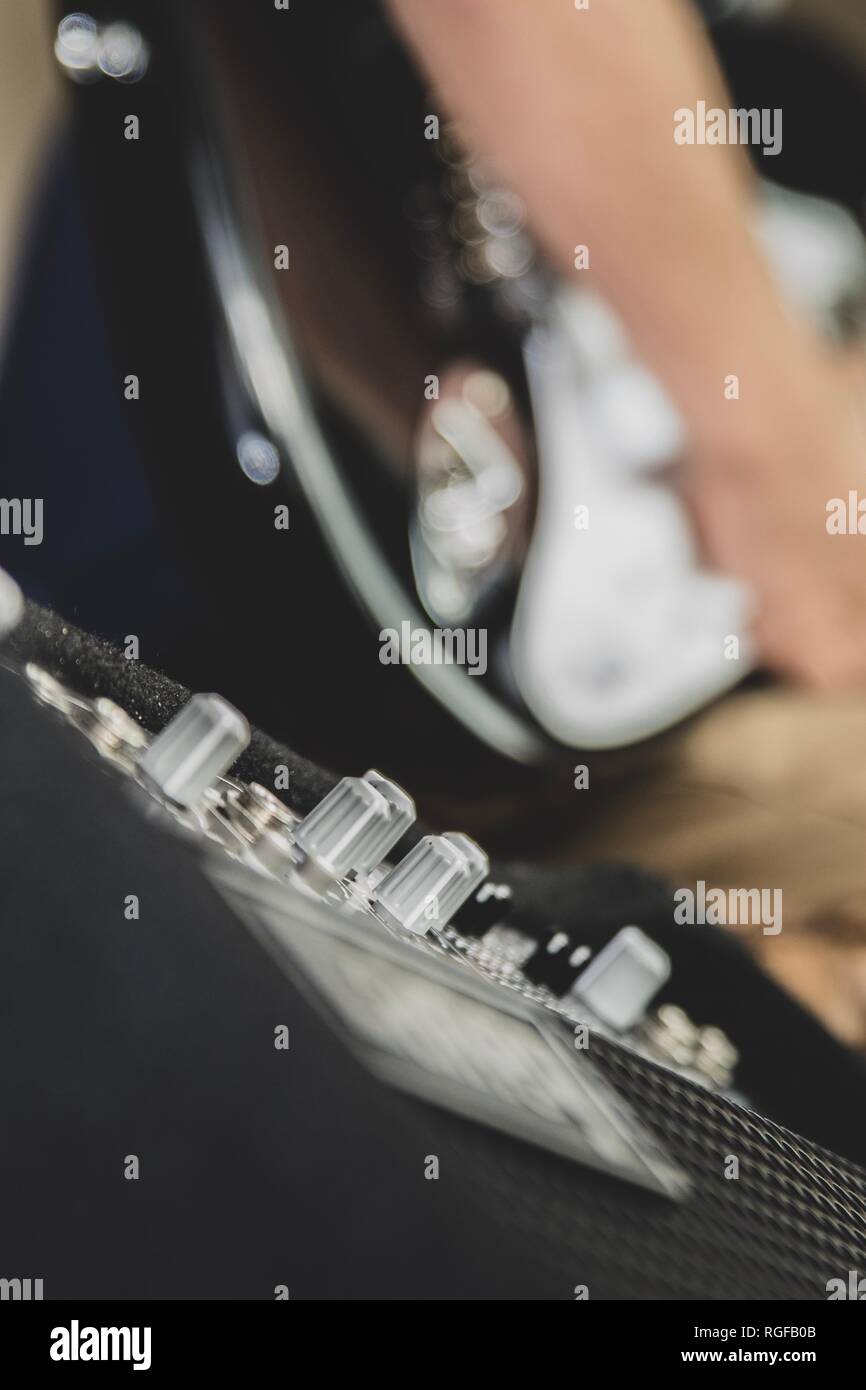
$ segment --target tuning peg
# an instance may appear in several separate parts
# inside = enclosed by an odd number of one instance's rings
[[[233,706],[216,694],[195,694],[138,758],[137,769],[141,780],[152,790],[167,800],[188,809],[198,805],[209,785],[226,773],[249,742],[250,730],[247,721]]]
[[[387,922],[422,936],[433,926],[443,927],[479,886],[489,872],[489,859],[477,844],[466,835],[448,832],[442,836],[426,836],[386,876],[375,889],[372,900],[374,908]]]
[[[358,877],[366,875],[381,862],[413,822],[416,814],[414,802],[403,789],[374,770],[370,770],[361,778],[343,778],[301,822],[294,832],[296,864],[300,872],[315,886],[351,875]]]

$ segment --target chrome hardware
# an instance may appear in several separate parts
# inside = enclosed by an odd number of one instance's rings
[[[686,1071],[705,1084],[723,1087],[730,1084],[739,1056],[738,1051],[720,1029],[711,1026],[697,1027],[680,1007],[668,1003],[659,1008],[646,1025],[646,1037],[656,1055],[668,1064]]]
[[[54,51],[57,62],[70,79],[80,84],[98,81],[103,76],[125,84],[136,83],[146,74],[150,58],[149,48],[139,30],[134,25],[118,20],[101,27],[92,16],[75,11],[61,19],[56,32]]]
[[[258,486],[267,486],[275,481],[280,472],[280,458],[279,453],[271,441],[257,431],[247,431],[237,440],[236,455],[239,466],[246,477]]]
[[[495,571],[508,535],[507,515],[525,492],[521,465],[495,425],[513,413],[512,395],[505,380],[496,373],[479,370],[468,374],[459,395],[444,396],[435,404],[423,423],[416,446],[418,496],[410,539],[416,583],[427,611],[437,620],[465,623],[477,602],[479,588]]]
[[[294,863],[294,847],[293,832],[300,818],[291,811],[268,789],[256,783],[229,788],[225,796],[225,814],[232,828],[246,846],[258,865],[280,879],[288,874]]]

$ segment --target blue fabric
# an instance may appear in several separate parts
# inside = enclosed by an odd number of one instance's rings
[[[124,414],[136,406],[123,400],[123,371],[111,363],[71,151],[64,139],[49,160],[31,219],[0,372],[0,496],[44,499],[44,539],[40,546],[25,546],[21,537],[0,537],[0,562],[32,598],[52,606],[84,627],[118,640],[131,631],[159,630],[161,616],[171,612],[173,621],[196,597],[161,536],[153,502]]]

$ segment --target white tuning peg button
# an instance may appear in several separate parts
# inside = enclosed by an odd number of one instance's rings
[[[198,804],[209,786],[229,769],[250,741],[250,730],[247,721],[233,706],[216,694],[195,694],[153,741],[137,762],[138,775],[148,787],[167,800],[188,809]]]
[[[371,769],[361,778],[343,778],[299,824],[294,833],[297,868],[314,886],[345,877],[351,873],[358,877],[368,874],[389,852],[416,818],[414,802],[403,789]]]
[[[472,839],[462,834],[449,832],[441,836],[426,836],[378,884],[372,898],[373,906],[386,922],[422,936],[433,926],[443,927],[476,890],[489,873],[489,858]]]
[[[651,1001],[671,976],[671,963],[668,954],[636,926],[628,926],[621,929],[595,957],[574,983],[571,992],[576,999],[587,1004],[603,1022],[620,1031],[634,1027],[644,1015]]]

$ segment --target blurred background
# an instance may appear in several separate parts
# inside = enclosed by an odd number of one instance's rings
[[[352,628],[336,577],[324,570],[299,514],[290,550],[261,544],[261,492],[239,473],[234,442],[255,419],[226,366],[232,346],[209,328],[207,294],[190,248],[189,187],[170,162],[172,140],[199,135],[177,80],[166,96],[160,64],[134,101],[148,103],[148,139],[127,161],[105,140],[106,116],[127,110],[125,88],[109,83],[89,94],[62,78],[52,51],[60,8],[46,0],[0,0],[0,494],[49,498],[49,544],[29,549],[0,537],[0,559],[32,597],[83,628],[122,643],[128,632],[139,636],[142,659],[192,688],[220,690],[261,727],[327,767],[346,772],[376,764],[413,789],[423,815],[435,822],[460,824],[500,852],[594,863],[622,851],[624,817],[612,791],[620,771],[616,754],[593,759],[600,789],[589,814],[573,790],[574,747],[557,747],[552,772],[495,757],[481,739],[432,704],[414,701],[410,677],[382,670],[370,631]],[[381,359],[389,386],[414,390],[432,361],[409,292],[394,315],[390,298],[410,260],[409,238],[393,249],[380,232],[414,176],[419,139],[405,160],[393,111],[416,110],[408,66],[371,0],[333,0],[345,17],[361,11],[379,21],[357,32],[308,21],[313,50],[329,60],[320,71],[290,52],[270,52],[256,31],[270,5],[217,0],[203,8],[213,22],[214,70],[232,85],[242,117],[230,136],[247,140],[261,211],[278,219],[289,206],[294,247],[319,251],[293,283],[310,301],[281,305],[312,362],[316,406],[350,386],[359,419],[383,404],[350,379]],[[790,71],[767,74],[766,102],[798,92],[797,133],[817,125],[841,55],[866,72],[866,9],[861,0],[752,1],[751,10],[780,11],[834,42],[833,57],[812,89],[808,42],[795,48]],[[853,211],[864,168],[857,127],[827,146],[828,117],[812,141],[794,139],[766,176],[801,175],[804,192],[826,172],[828,192]],[[407,530],[399,485],[379,488],[375,444],[344,419],[330,421],[331,439],[365,484],[368,509],[405,550]],[[726,854],[741,827],[726,804],[727,820],[708,829],[695,877],[732,878]],[[667,872],[664,850],[642,822],[633,831],[628,858]],[[762,50],[733,42],[746,92],[763,91]],[[663,802],[667,784],[654,800],[638,793],[643,806],[667,806],[670,821],[691,826],[688,803]],[[478,340],[508,363],[507,336],[487,320]],[[140,371],[144,396],[131,411],[123,405],[122,382],[127,371]],[[372,133],[350,141],[352,103],[364,101]],[[577,842],[581,815],[600,823],[606,813],[608,832]],[[349,75],[359,81],[340,111],[332,93]],[[741,11],[735,0],[704,6],[718,20]],[[153,9],[200,16],[196,0]],[[268,208],[268,191],[289,187],[284,207]],[[859,1039],[863,1028],[859,1000],[855,1024],[838,1030]],[[320,328],[337,324],[346,339],[328,342]],[[506,674],[498,688],[524,713]],[[395,432],[383,406],[382,440]],[[319,143],[339,150],[332,169]],[[798,974],[816,977],[811,953]],[[237,45],[225,41],[240,14]],[[231,49],[230,78],[218,64]],[[624,763],[640,774],[642,753]]]
[[[142,657],[190,686],[219,688],[260,724],[333,767],[380,761],[415,786],[431,815],[447,791],[455,794],[480,834],[487,814],[507,824],[527,785],[426,706],[423,741],[406,685],[383,675],[369,634],[337,651],[307,609],[324,603],[326,587],[304,589],[315,559],[303,558],[303,524],[293,534],[294,569],[289,577],[258,550],[254,525],[243,524],[237,478],[227,483],[218,517],[211,488],[219,409],[234,427],[243,409],[227,390],[210,415],[206,379],[219,366],[189,308],[197,289],[169,251],[184,246],[185,226],[176,184],[160,185],[160,165],[141,150],[143,204],[135,204],[135,176],[123,183],[96,128],[113,95],[95,91],[85,140],[74,140],[72,107],[81,92],[61,75],[52,50],[61,8],[44,0],[0,0],[0,442],[4,496],[47,496],[55,524],[45,546],[28,548],[0,539],[4,562],[30,595],[81,626],[120,642],[129,631],[139,635]],[[363,149],[354,172],[370,193],[351,227],[344,214],[328,218],[329,239],[320,258],[324,281],[358,249],[360,331],[347,325],[344,355],[362,366],[380,350],[391,382],[417,384],[431,363],[426,344],[417,360],[401,347],[421,341],[408,309],[401,343],[379,281],[361,263],[366,218],[378,238],[377,216],[392,195],[374,150]],[[263,100],[263,120],[280,135],[274,159],[314,165],[328,101],[293,131],[292,87],[315,101],[317,76],[298,72]],[[854,0],[793,0],[777,9],[832,37],[840,50],[866,63],[866,11]],[[251,58],[239,42],[235,61],[242,108],[256,109],[269,57],[250,40]],[[372,452],[342,422],[335,437],[371,489],[370,509],[384,516],[387,508],[373,486]],[[138,408],[124,409],[121,384],[132,357],[149,386]],[[370,685],[354,719],[346,718],[343,676],[348,668]],[[248,19],[251,34],[265,9],[224,2],[206,7],[208,15]],[[302,223],[308,182],[291,209],[297,242],[316,246],[320,228]],[[163,318],[151,343],[136,339],[149,298]],[[857,151],[823,151],[826,166],[860,165]],[[260,189],[279,184],[279,165],[255,170]],[[196,473],[182,501],[162,485]],[[130,424],[154,413],[146,438],[133,439]],[[394,106],[404,97],[403,71],[392,65]],[[288,636],[309,661],[299,682]],[[307,314],[311,355],[316,353],[317,305]],[[720,19],[741,6],[722,0],[706,8]],[[117,322],[124,321],[134,344],[117,344]],[[335,30],[334,56],[350,68],[354,53],[341,51]],[[324,384],[344,384],[340,360]],[[179,2],[177,13],[196,15],[197,5]],[[449,756],[443,760],[437,738],[448,736]],[[390,117],[383,99],[377,134]],[[372,40],[363,62],[377,61]],[[499,347],[495,323],[487,345]],[[368,318],[373,283],[375,324]],[[565,800],[575,815],[569,781]]]

